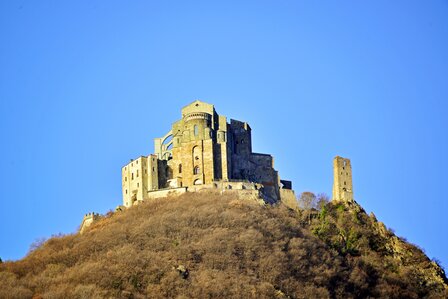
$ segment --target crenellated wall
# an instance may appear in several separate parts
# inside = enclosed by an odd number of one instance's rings
[[[82,222],[79,231],[81,235],[92,223],[101,218],[102,217],[98,214],[93,212],[85,214],[85,215]]]

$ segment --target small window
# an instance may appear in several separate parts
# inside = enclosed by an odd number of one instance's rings
[[[183,173],[182,172],[182,164],[179,164],[178,169],[179,174]]]
[[[194,173],[195,175],[200,174],[200,168],[201,167],[197,166],[195,167],[194,168]]]
[[[145,168],[145,174],[147,174],[147,170]]]
[[[138,164],[138,160],[137,159],[136,164]]]
[[[194,136],[198,136],[198,126],[196,125],[194,125]]]
[[[139,183],[137,183],[137,187],[139,187]]]
[[[127,177],[125,177],[125,181],[127,181]]]
[[[153,173],[155,170],[155,168],[153,166],[152,169]]]
[[[126,195],[128,192],[127,188],[125,191]]]
[[[134,178],[134,173],[132,173],[131,176],[131,180],[135,179]]]
[[[137,169],[136,176],[137,177],[139,177],[139,171]]]
[[[344,185],[346,185],[346,182],[344,182]]]

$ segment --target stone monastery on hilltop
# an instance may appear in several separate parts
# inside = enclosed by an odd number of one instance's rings
[[[174,123],[165,136],[154,140],[155,153],[132,160],[126,165],[122,167],[122,186],[123,206],[116,207],[119,211],[128,208],[145,200],[198,191],[206,189],[216,189],[223,192],[237,190],[270,204],[281,202],[294,209],[298,208],[298,203],[292,187],[292,181],[281,180],[278,173],[274,168],[274,160],[271,155],[252,152],[251,128],[247,123],[231,119],[229,124],[225,116],[218,115],[213,105],[197,100],[181,109],[182,118]],[[334,171],[333,200],[353,201],[351,160],[335,156],[333,165]],[[88,213],[84,217],[80,230],[81,232],[96,220],[100,218],[100,214]]]
[[[233,189],[258,190],[263,199],[269,203],[274,203],[282,197],[293,194],[291,181],[280,180],[278,173],[274,168],[274,161],[271,155],[252,152],[251,128],[248,123],[231,119],[229,124],[226,117],[217,113],[213,105],[197,100],[181,109],[182,118],[174,123],[168,133],[161,138],[154,138],[155,153],[148,156],[142,156],[133,160],[122,168],[122,180],[123,206],[129,207],[138,202],[150,198],[155,198],[165,196],[169,193],[179,193],[207,188],[215,188],[223,190]]]

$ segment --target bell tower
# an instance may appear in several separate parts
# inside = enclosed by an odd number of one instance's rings
[[[333,161],[334,178],[333,189],[333,195],[332,200],[349,201],[354,201],[353,193],[352,176],[352,171],[351,164],[349,159],[336,156]]]

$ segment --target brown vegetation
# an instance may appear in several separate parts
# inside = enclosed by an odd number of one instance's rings
[[[376,231],[376,219],[365,214],[363,210],[330,203],[321,205],[321,210],[293,211],[283,206],[264,206],[254,201],[238,199],[236,194],[196,193],[178,197],[147,202],[123,212],[116,213],[97,222],[82,235],[76,234],[52,238],[36,248],[25,258],[16,262],[4,262],[0,264],[0,298],[97,298],[368,298],[442,298],[448,295],[445,274],[441,272],[431,279],[428,273],[437,268],[417,247],[401,241],[406,251],[400,258],[388,245],[393,234]]]

